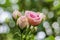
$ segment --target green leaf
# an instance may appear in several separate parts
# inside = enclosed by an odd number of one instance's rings
[[[55,40],[54,37],[55,36],[50,36],[46,38],[44,39],[46,40]]]
[[[43,0],[48,3],[55,1],[53,0]]]

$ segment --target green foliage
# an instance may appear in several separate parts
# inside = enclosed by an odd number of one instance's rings
[[[55,36],[50,36],[46,38],[44,39],[46,40],[55,40],[54,37]]]

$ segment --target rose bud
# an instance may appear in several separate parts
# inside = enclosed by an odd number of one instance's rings
[[[34,28],[36,32],[38,28],[36,27],[34,27]]]
[[[31,25],[35,26],[41,23],[42,19],[43,19],[43,15],[41,15],[38,13],[31,11],[25,11],[25,15],[27,16],[28,20],[28,21]]]
[[[16,9],[13,13],[13,15],[12,15],[14,19],[16,19],[21,16],[21,13],[17,10]]]
[[[22,29],[26,27],[28,25],[28,21],[26,17],[24,16],[20,16],[22,17],[19,17],[17,21],[17,25]]]

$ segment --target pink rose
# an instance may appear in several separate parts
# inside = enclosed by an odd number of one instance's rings
[[[28,21],[26,17],[24,16],[22,16],[18,18],[17,21],[17,26],[18,24],[21,29],[25,28],[28,24]]]
[[[31,25],[35,26],[41,23],[43,17],[42,13],[41,16],[38,11],[38,13],[31,11],[25,11],[25,14],[28,19],[28,21]]]
[[[21,13],[17,10],[16,9],[13,13],[13,15],[12,15],[14,19],[16,19],[21,16]]]

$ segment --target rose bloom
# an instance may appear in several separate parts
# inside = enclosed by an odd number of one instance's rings
[[[28,21],[31,25],[35,26],[41,23],[41,22],[43,18],[43,14],[41,12],[41,15],[38,11],[37,13],[32,11],[25,11],[25,14],[28,19]]]
[[[21,16],[21,13],[17,10],[16,9],[13,13],[13,15],[12,15],[14,19],[16,19]]]
[[[19,17],[17,21],[17,26],[18,24],[21,29],[25,28],[28,24],[28,21],[26,17],[24,16],[20,16],[22,17]]]

